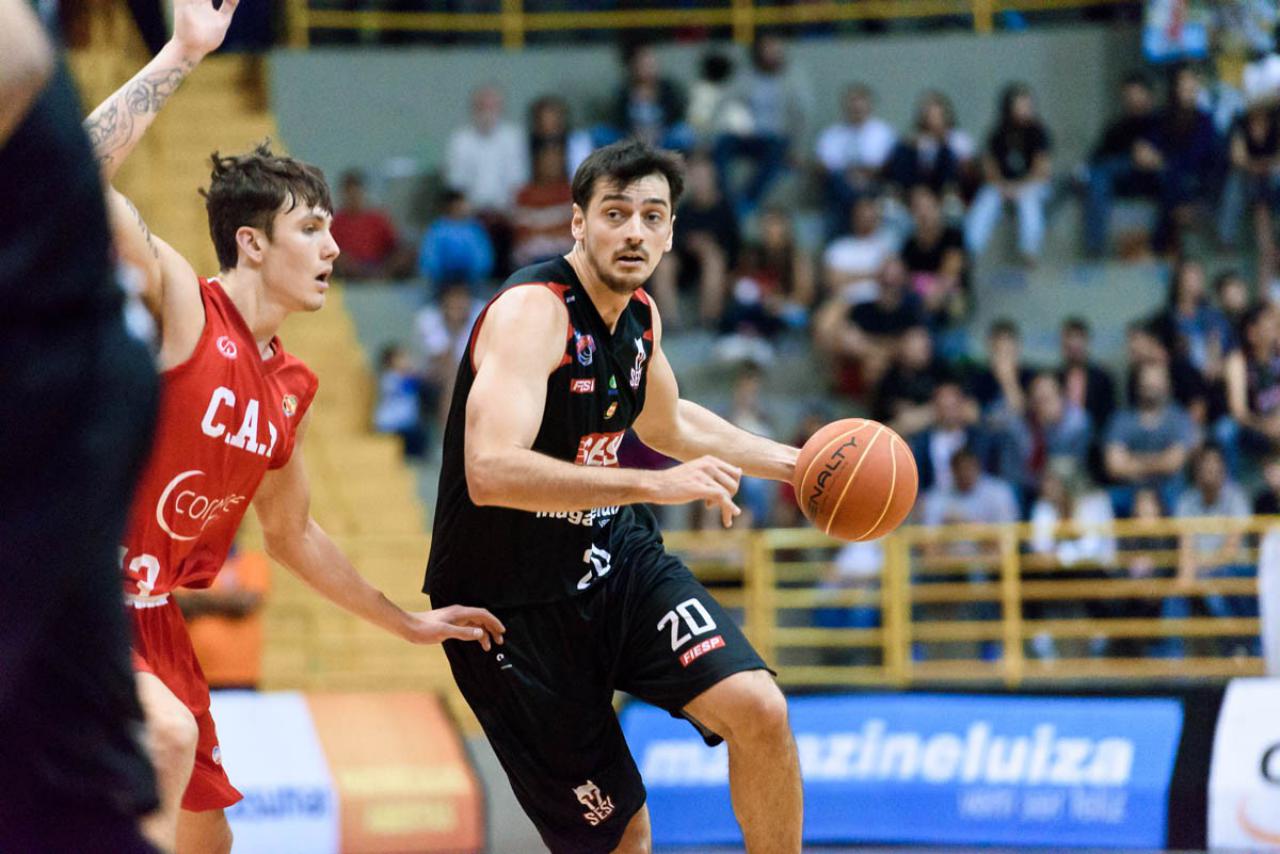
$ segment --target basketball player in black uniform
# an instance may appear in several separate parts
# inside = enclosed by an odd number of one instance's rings
[[[97,169],[80,123],[81,109],[65,65],[59,62],[26,0],[0,0],[0,225],[0,852],[152,852],[138,831],[138,816],[156,807],[155,780],[141,742],[142,717],[130,664],[128,627],[121,602],[118,549],[133,486],[150,439],[157,392],[156,376],[145,348],[126,335],[122,315],[123,296],[111,272],[107,216]]]
[[[678,560],[665,552],[653,516],[642,503],[679,504],[699,499],[719,509],[726,527],[739,512],[732,500],[742,474],[789,481],[799,451],[747,433],[679,396],[675,378],[661,348],[662,328],[657,309],[641,288],[672,241],[673,210],[683,187],[682,165],[674,156],[630,140],[601,149],[585,160],[573,179],[573,250],[563,258],[520,270],[478,319],[459,372],[444,441],[444,457],[426,585],[435,606],[467,601],[490,608],[507,625],[507,644],[488,653],[447,641],[445,647],[456,681],[484,728],[522,805],[553,852],[647,852],[651,843],[644,787],[611,705],[613,690],[623,690],[690,720],[710,743],[728,742],[733,805],[750,852],[800,852],[802,803],[799,767],[784,698],[764,664],[726,613]],[[628,427],[654,448],[685,463],[662,472],[618,468],[617,450]]]

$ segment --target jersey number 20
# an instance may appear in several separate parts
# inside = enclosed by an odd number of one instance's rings
[[[714,630],[716,626],[714,619],[698,599],[692,598],[677,605],[675,609],[666,613],[656,626],[660,633],[666,625],[670,624],[672,651],[676,651],[695,636]],[[681,634],[681,621],[689,629],[689,634]]]

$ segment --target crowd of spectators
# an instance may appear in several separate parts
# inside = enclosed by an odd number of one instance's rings
[[[1147,70],[1124,77],[1104,129],[1083,163],[1064,163],[1055,155],[1052,111],[1042,112],[1032,89],[1018,82],[1003,88],[984,136],[958,127],[950,100],[936,89],[920,92],[911,126],[899,129],[878,115],[873,88],[853,80],[842,93],[837,122],[817,129],[804,69],[789,60],[786,41],[765,35],[740,69],[725,52],[709,50],[690,84],[666,72],[651,45],[631,42],[621,53],[622,81],[600,123],[575,122],[564,100],[552,95],[533,102],[523,129],[507,115],[501,91],[486,85],[473,92],[471,117],[449,139],[437,215],[421,237],[416,266],[430,296],[417,322],[418,343],[384,355],[377,429],[400,434],[413,455],[428,451],[472,320],[506,272],[568,250],[571,172],[592,148],[632,134],[686,154],[689,185],[678,209],[675,245],[649,284],[672,336],[697,329],[718,337],[710,355],[740,366],[725,416],[759,433],[778,434],[762,395],[779,342],[790,339],[829,367],[830,398],[814,405],[859,410],[894,427],[911,445],[922,477],[915,520],[924,523],[1030,521],[1036,532],[1027,547],[1064,565],[1092,561],[1123,577],[1222,575],[1241,572],[1233,538],[1183,537],[1178,567],[1159,569],[1125,555],[1136,544],[1097,533],[1114,519],[1240,515],[1276,507],[1280,476],[1280,319],[1273,209],[1280,203],[1280,127],[1274,98],[1249,100],[1234,116],[1209,97],[1199,70],[1185,65],[1170,72],[1164,94]],[[1091,319],[1073,316],[1060,325],[1060,355],[1054,363],[1032,365],[1023,357],[1019,326],[1003,318],[986,329],[985,358],[970,354],[976,265],[1005,213],[1011,214],[1015,266],[1042,264],[1050,198],[1074,191],[1083,216],[1079,252],[1059,265],[1131,251],[1109,226],[1117,198],[1145,200],[1152,213],[1148,244],[1168,272],[1165,300],[1125,329],[1126,359],[1112,371],[1091,352]],[[394,276],[406,268],[403,231],[366,204],[359,175],[345,179],[338,221],[347,278]],[[1258,253],[1255,278],[1230,270],[1210,280],[1204,264],[1187,253],[1189,229],[1203,232],[1212,252],[1238,249],[1246,218]],[[767,483],[746,482],[741,500],[753,525],[794,523],[789,500]],[[1240,602],[1209,600],[1163,604],[1171,615],[1194,604],[1213,613],[1238,613]],[[1077,537],[1055,538],[1052,526],[1068,519],[1089,529]],[[1147,605],[1134,601],[1111,616],[1140,615]],[[876,561],[857,549],[848,566]]]

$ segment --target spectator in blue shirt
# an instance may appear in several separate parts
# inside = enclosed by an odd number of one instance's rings
[[[489,278],[494,269],[494,250],[489,235],[479,220],[471,214],[465,196],[459,191],[448,191],[444,198],[444,212],[427,230],[422,240],[419,258],[419,273],[435,284],[451,281],[463,281],[475,285]]]
[[[1119,515],[1128,515],[1134,490],[1140,487],[1152,487],[1158,491],[1165,506],[1174,507],[1183,482],[1182,471],[1198,439],[1195,425],[1187,411],[1172,400],[1168,367],[1152,363],[1141,366],[1136,378],[1136,408],[1122,410],[1116,413],[1107,429],[1105,444],[1105,468],[1114,485],[1112,495]]]

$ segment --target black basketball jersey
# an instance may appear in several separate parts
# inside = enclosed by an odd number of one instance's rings
[[[472,328],[469,347],[460,364],[444,438],[443,457],[431,547],[424,589],[439,603],[458,603],[496,607],[543,603],[581,594],[612,572],[619,571],[640,552],[660,544],[655,518],[644,506],[598,507],[558,513],[535,512],[474,504],[468,494],[464,463],[466,407],[475,374],[472,355],[487,306]],[[512,287],[547,287],[564,302],[569,315],[563,358],[548,378],[544,414],[532,450],[558,459],[586,466],[617,466],[619,449],[625,433],[643,409],[649,361],[653,351],[652,310],[647,294],[637,291],[610,332],[567,260],[559,258],[517,271],[505,283],[503,292]]]

